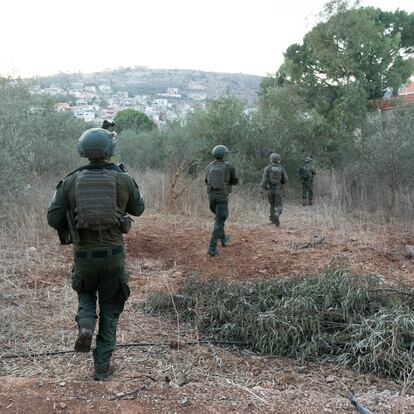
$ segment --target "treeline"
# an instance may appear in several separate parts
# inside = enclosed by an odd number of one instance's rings
[[[412,130],[414,125],[414,106],[406,106],[396,98],[397,91],[414,73],[414,15],[403,11],[387,12],[371,7],[361,8],[342,1],[334,1],[327,4],[319,22],[304,38],[303,43],[291,45],[286,51],[284,63],[276,74],[262,80],[257,111],[247,113],[245,102],[227,92],[216,100],[208,103],[206,110],[199,110],[189,115],[184,125],[173,125],[165,132],[142,132],[134,137],[134,132],[120,134],[120,141],[128,145],[128,150],[124,149],[123,156],[127,162],[143,168],[164,168],[172,159],[202,166],[206,165],[212,147],[220,142],[230,148],[232,160],[245,183],[257,183],[270,152],[278,152],[289,175],[294,179],[305,156],[313,156],[316,169],[335,171],[342,181],[341,195],[350,209],[357,204],[370,204],[369,208],[385,208],[389,214],[399,206],[409,211],[412,206],[414,169],[410,168],[414,153]],[[394,102],[393,110],[383,111],[384,96]],[[140,148],[133,146],[139,141]]]
[[[246,102],[228,92],[208,103],[206,109],[193,111],[183,123],[171,123],[166,130],[159,131],[148,117],[131,109],[119,113],[115,119],[120,153],[117,160],[136,170],[155,169],[171,173],[177,171],[193,175],[202,172],[210,159],[211,149],[218,144],[228,145],[231,157],[244,183],[257,184],[271,152],[278,152],[294,186],[296,174],[305,156],[313,156],[315,169],[333,171],[341,177],[347,206],[353,208],[364,197],[373,209],[380,202],[390,213],[402,202],[406,209],[413,203],[414,153],[413,137],[414,123],[414,106],[404,106],[401,101],[390,111],[381,111],[384,93],[391,98],[414,72],[414,15],[401,11],[391,13],[372,8],[353,8],[342,2],[333,2],[327,5],[323,19],[305,36],[302,44],[292,45],[286,50],[284,63],[275,75],[262,80],[256,111],[247,111]],[[21,83],[4,80],[0,83],[0,114],[1,172],[0,191],[17,194],[32,173],[53,173],[60,177],[80,162],[76,154],[76,142],[82,131],[91,126],[69,114],[55,112],[53,99],[31,95]]]
[[[77,163],[76,152],[76,142],[80,135],[88,126],[84,121],[74,118],[71,114],[55,112],[55,103],[53,99],[36,96],[31,94],[27,86],[20,82],[7,79],[0,79],[0,144],[1,148],[0,157],[0,190],[3,195],[2,201],[19,196],[19,192],[28,186],[31,174],[55,173],[59,172],[62,174]]]

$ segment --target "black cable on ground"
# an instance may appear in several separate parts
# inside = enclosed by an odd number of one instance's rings
[[[247,344],[242,342],[222,341],[210,341],[206,340],[196,341],[187,341],[183,342],[174,340],[170,342],[155,342],[129,343],[121,344],[117,345],[117,348],[138,347],[165,346],[173,348],[178,350],[181,346],[192,345],[217,345],[240,346],[246,346]],[[58,355],[76,353],[74,350],[63,350],[61,351],[52,351],[37,353],[15,354],[10,354],[0,355],[0,360],[6,359],[23,358],[28,358]]]

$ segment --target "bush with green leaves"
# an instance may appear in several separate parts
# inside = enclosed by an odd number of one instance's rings
[[[132,130],[128,129],[119,134],[117,139],[118,143],[120,161],[121,161],[127,165],[127,167],[139,170],[152,169],[162,169],[165,158],[165,151],[161,136],[158,130],[147,131],[138,133]],[[114,157],[115,161],[118,157]]]
[[[8,79],[0,79],[0,145],[1,149],[0,162],[0,191],[10,198],[18,197],[20,190],[25,187],[28,175],[35,173],[52,173],[63,177],[72,168],[79,162],[76,152],[76,143],[82,132],[88,128],[87,124],[67,113],[60,113],[55,111],[53,100],[31,94],[28,86],[20,81],[12,81]]]
[[[388,376],[401,381],[407,377],[414,363],[414,309],[413,293],[406,289],[390,288],[385,287],[383,279],[374,275],[359,275],[337,265],[331,265],[320,275],[298,278],[270,278],[240,283],[215,279],[206,282],[196,278],[189,279],[177,293],[162,292],[151,296],[143,307],[152,314],[173,314],[177,311],[182,319],[195,323],[199,331],[211,340],[242,342],[247,347],[260,354],[281,356],[321,362],[329,362],[347,366],[361,372],[371,372],[380,376]]]
[[[156,125],[152,119],[148,117],[145,113],[138,111],[132,108],[127,108],[117,113],[114,119],[116,131],[120,133],[121,131],[131,130],[137,133],[148,131],[156,130]]]

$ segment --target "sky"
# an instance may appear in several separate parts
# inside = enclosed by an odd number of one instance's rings
[[[283,61],[283,52],[293,43],[300,43],[306,33],[314,26],[326,0],[119,0],[115,1],[103,0],[1,0],[2,21],[0,25],[1,52],[0,59],[0,76],[30,76],[49,75],[61,72],[81,72],[86,73],[122,67],[139,66],[168,69],[190,69],[219,72],[255,74],[262,76],[276,72]],[[399,9],[414,13],[414,0],[361,0],[361,6],[373,6],[392,11]]]

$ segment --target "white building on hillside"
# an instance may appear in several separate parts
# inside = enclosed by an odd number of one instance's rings
[[[104,85],[100,85],[99,88],[100,91],[105,94],[110,94],[112,92],[112,88],[108,85],[102,84]]]

